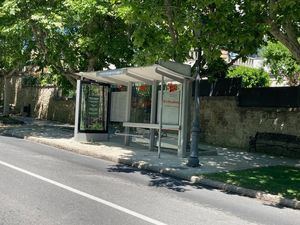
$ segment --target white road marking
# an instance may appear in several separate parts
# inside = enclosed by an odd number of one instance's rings
[[[157,225],[168,225],[164,223],[146,216],[123,207],[113,203],[97,197],[71,187],[58,182],[39,175],[26,170],[0,160],[0,164],[2,165],[18,171],[36,178],[64,189],[79,195],[95,201],[97,202],[105,205],[133,216],[150,223]]]

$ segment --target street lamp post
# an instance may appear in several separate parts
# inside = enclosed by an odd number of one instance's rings
[[[195,97],[194,104],[194,115],[193,122],[192,126],[191,143],[190,155],[188,159],[187,166],[192,167],[196,167],[200,166],[199,162],[198,153],[198,143],[200,131],[200,121],[199,116],[200,102],[199,91],[200,71],[200,65],[199,54],[201,54],[200,50],[196,50],[196,67],[195,86],[195,90],[194,99]]]

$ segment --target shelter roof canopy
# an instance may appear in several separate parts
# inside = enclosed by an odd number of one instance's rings
[[[176,81],[182,83],[186,79],[193,79],[191,76],[191,67],[188,65],[172,62],[160,62],[159,64],[155,64],[150,66],[137,67],[133,67],[117,69],[101,71],[85,72],[80,72],[79,74],[81,77],[100,82],[114,84],[122,85],[126,85],[130,82],[139,83],[153,84],[154,81],[160,81],[164,75],[165,81]]]

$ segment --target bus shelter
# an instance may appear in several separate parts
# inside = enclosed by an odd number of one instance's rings
[[[118,134],[124,136],[124,144],[129,146],[131,137],[130,128],[143,128],[149,130],[149,149],[154,150],[157,142],[158,155],[160,158],[162,131],[174,131],[178,132],[177,139],[177,153],[179,157],[185,157],[189,130],[188,121],[191,91],[191,66],[172,62],[161,62],[150,66],[125,68],[101,71],[85,72],[79,72],[81,79],[77,81],[75,123],[74,140],[85,142],[96,141],[103,141],[109,139],[108,125],[116,117],[121,118],[119,120],[124,128],[124,132]],[[149,123],[131,121],[132,99],[132,88],[135,84],[151,86],[151,106]],[[178,102],[169,99],[173,97],[166,94],[164,90],[170,82],[175,82],[181,86],[180,91],[176,93],[178,97]],[[112,93],[112,88],[119,85],[126,87],[126,92],[120,93]],[[168,104],[176,104],[176,111],[169,107]],[[169,119],[176,114],[176,122]]]

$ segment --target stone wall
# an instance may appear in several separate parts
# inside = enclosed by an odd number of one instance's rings
[[[25,87],[21,85],[21,79],[17,77],[10,78],[9,87],[9,102],[12,107],[12,112],[16,114],[24,114],[24,107],[31,105],[30,106],[30,116],[40,119],[44,119],[58,121],[60,122],[74,124],[75,114],[75,99],[70,100],[58,99],[57,96],[58,89],[52,86],[50,87]],[[0,87],[1,94],[3,91],[3,83]]]
[[[201,109],[200,113],[201,123],[201,139],[208,143],[223,146],[242,148],[246,149],[249,145],[249,137],[254,135],[258,132],[273,132],[300,136],[300,108],[272,108],[238,107],[236,97],[203,97],[201,100]]]
[[[6,83],[8,86],[7,98],[9,103],[12,107],[12,110],[14,110],[14,106],[17,98],[17,94],[21,87],[21,80],[19,77],[15,76],[12,77],[6,80],[7,81]],[[0,111],[3,112],[4,91],[4,86],[5,82],[4,77],[0,77],[0,100],[1,98],[0,105]]]
[[[51,100],[48,109],[47,118],[45,119],[58,121],[64,123],[74,124],[75,118],[75,107],[76,103],[74,98],[74,101],[73,99],[71,100]]]
[[[69,100],[57,99],[56,95],[58,91],[56,87],[23,87],[18,96],[15,105],[15,111],[19,112],[23,112],[24,106],[28,106],[30,103],[31,112],[31,116],[40,119],[44,119],[58,121],[60,122],[74,124],[75,112],[75,100]]]

